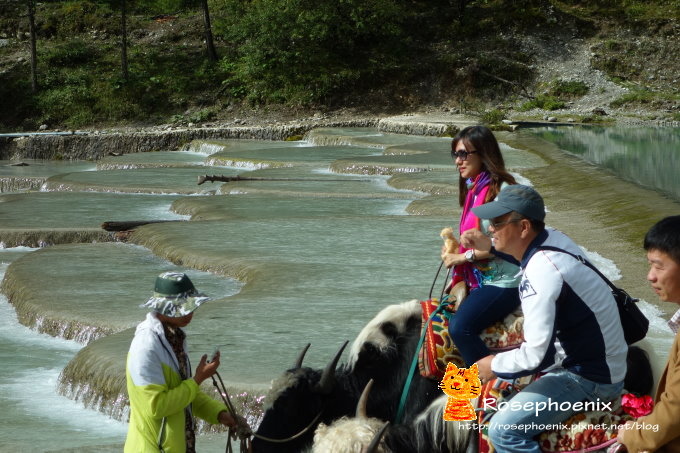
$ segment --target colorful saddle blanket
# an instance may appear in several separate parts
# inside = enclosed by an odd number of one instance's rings
[[[440,311],[433,316],[427,328],[423,345],[419,352],[419,370],[422,376],[438,380],[443,377],[448,363],[452,362],[457,366],[465,366],[463,359],[450,337],[448,331],[449,317],[456,314],[445,309]],[[492,352],[500,352],[518,347],[523,341],[523,316],[519,308],[517,311],[509,315],[501,322],[496,323],[482,332],[481,337]],[[426,301],[421,301],[422,313],[422,325],[425,326],[430,318],[440,307],[439,299],[431,299]]]

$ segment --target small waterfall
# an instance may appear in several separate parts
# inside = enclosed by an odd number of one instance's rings
[[[305,134],[304,141],[316,146],[350,146],[357,145],[356,141],[358,137],[369,135],[381,135],[377,129],[364,131],[362,135],[357,136],[342,134],[343,130],[335,131],[331,131],[327,129],[314,129]],[[383,148],[381,144],[377,144],[372,146],[379,149]]]
[[[417,115],[403,115],[392,117],[384,118],[379,121],[377,127],[381,132],[385,132],[401,134],[425,136],[448,136],[452,137],[465,127],[479,124],[479,119],[471,117],[461,117],[460,115],[436,114],[430,114],[426,116]]]
[[[57,316],[45,314],[44,307],[33,304],[31,300],[31,290],[23,284],[23,280],[21,276],[14,272],[14,266],[9,265],[2,283],[2,291],[10,304],[14,305],[19,322],[24,325],[39,332],[53,336],[86,344],[98,338],[107,336],[114,332],[112,328],[104,326],[98,326],[68,319],[63,319]]]
[[[271,168],[291,167],[292,165],[284,162],[270,161],[259,161],[244,159],[231,159],[216,157],[211,157],[206,160],[206,164],[209,166],[222,166],[242,168],[249,170],[253,170]]]
[[[197,252],[174,245],[175,241],[167,239],[172,237],[174,227],[168,224],[150,224],[142,228],[134,230],[129,238],[129,242],[142,246],[148,249],[155,255],[186,267],[231,277],[245,283],[252,281],[261,281],[267,272],[265,263],[260,263],[256,260],[235,255],[228,256]],[[178,212],[184,213],[180,206],[172,208]],[[193,226],[193,222],[187,223]]]
[[[37,135],[15,138],[1,137],[0,142],[0,159],[18,159],[25,158],[59,160],[67,159],[88,160],[97,160],[114,152],[133,153],[140,152],[177,149],[194,140],[234,139],[285,140],[290,137],[299,136],[316,127],[371,127],[378,121],[374,119],[365,119],[341,121],[325,120],[269,126],[256,126],[193,128],[172,130],[146,131],[127,133],[116,132],[104,133],[82,133],[66,135]]]
[[[0,248],[7,248],[25,246],[27,247],[38,248],[59,244],[88,243],[103,242],[114,242],[115,238],[110,233],[98,228],[72,230],[70,229],[44,229],[46,230],[35,229],[15,230],[17,229],[0,230]]]
[[[224,151],[232,146],[229,144],[216,142],[212,141],[196,140],[189,143],[185,150],[207,155],[211,155],[219,152]]]
[[[80,350],[60,374],[58,382],[58,393],[80,402],[86,407],[102,412],[117,420],[128,421],[129,407],[125,379],[125,356],[117,357],[106,354],[102,348],[105,348],[107,343],[129,343],[131,338],[131,329],[124,332],[107,337],[106,341],[94,342]]]
[[[15,192],[29,190],[38,190],[47,178],[31,177],[7,177],[5,178],[0,178],[0,193]]]
[[[336,160],[330,166],[330,170],[334,172],[341,173],[359,174],[368,175],[392,175],[400,173],[413,173],[430,170],[427,168],[417,168],[412,165],[408,166],[404,166],[397,164],[390,164],[386,163],[382,165],[375,163],[358,164],[356,160]]]

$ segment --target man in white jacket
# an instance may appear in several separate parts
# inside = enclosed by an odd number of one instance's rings
[[[493,238],[489,238],[477,230],[464,232],[460,239],[464,246],[484,250],[520,265],[522,276],[519,288],[522,309],[524,314],[524,343],[517,349],[482,358],[477,362],[480,377],[487,381],[497,376],[509,379],[540,373],[544,374],[515,396],[493,416],[489,428],[489,438],[498,452],[541,452],[535,436],[579,412],[611,409],[612,401],[620,396],[626,371],[627,345],[625,341],[616,303],[606,282],[595,272],[572,255],[582,256],[583,252],[572,240],[559,231],[544,226],[545,211],[543,199],[533,188],[521,184],[503,188],[496,200],[473,209],[474,214],[483,219],[490,219]]]

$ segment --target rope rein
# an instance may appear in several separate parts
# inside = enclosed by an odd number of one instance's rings
[[[447,285],[449,272],[445,273],[444,284],[440,296],[440,303],[437,309],[432,313],[424,324],[421,333],[418,344],[417,344],[406,381],[405,381],[398,407],[397,414],[395,418],[395,423],[401,423],[413,378],[415,374],[415,370],[418,364],[419,353],[423,345],[427,330],[433,318],[453,302],[448,300],[448,296],[445,292]],[[444,264],[443,259],[440,264],[429,292],[429,299],[432,299],[432,293],[437,280]]]
[[[229,427],[227,443],[225,453],[233,453],[233,449],[230,440],[234,440],[239,439],[240,452],[252,453],[252,437],[269,442],[276,443],[285,443],[297,439],[306,433],[313,427],[314,427],[321,417],[325,408],[324,405],[310,423],[299,432],[289,437],[281,439],[276,439],[263,436],[252,431],[243,417],[238,416],[221,377],[217,371],[212,377],[213,383],[230,413],[237,423],[236,427]],[[220,382],[219,385],[215,378],[216,374]]]
[[[252,431],[243,417],[239,417],[236,412],[219,372],[217,372],[211,377],[213,383],[230,413],[236,422],[236,426],[228,428],[228,435],[225,452],[228,453],[233,453],[233,448],[231,442],[231,440],[239,439],[240,452],[252,453],[252,444],[251,439]],[[220,384],[218,384],[214,376],[216,375],[219,380]]]

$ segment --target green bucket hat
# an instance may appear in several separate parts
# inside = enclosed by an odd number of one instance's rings
[[[145,303],[139,306],[143,308],[148,308],[157,313],[170,317],[181,317],[191,313],[202,304],[210,299],[197,291],[189,278],[186,274],[178,272],[166,272],[159,275],[156,279],[154,291],[154,295]]]

